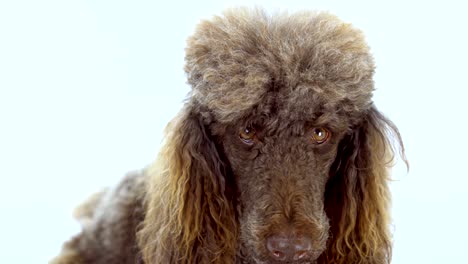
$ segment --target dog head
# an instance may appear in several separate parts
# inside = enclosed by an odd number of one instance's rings
[[[226,263],[242,258],[249,263],[353,263],[363,259],[374,259],[384,263],[389,262],[391,248],[389,232],[387,168],[393,154],[388,132],[392,131],[400,138],[395,126],[378,112],[372,102],[374,63],[361,32],[330,14],[307,12],[269,16],[260,10],[235,9],[224,12],[224,16],[202,22],[188,41],[185,69],[192,89],[183,110],[167,129],[167,141],[151,181],[148,209],[151,213],[146,217],[141,242],[148,261],[184,259],[187,263],[208,261]],[[148,240],[157,236],[161,246],[148,247]]]

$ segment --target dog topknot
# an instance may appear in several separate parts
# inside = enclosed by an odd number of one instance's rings
[[[362,33],[350,25],[339,20],[336,16],[321,12],[301,12],[292,14],[280,13],[270,16],[260,9],[237,8],[225,11],[223,16],[218,16],[200,23],[193,36],[189,38],[186,50],[186,71],[189,83],[192,87],[191,100],[201,112],[210,112],[215,120],[222,123],[231,122],[248,114],[254,106],[267,98],[267,94],[283,86],[287,87],[290,99],[281,107],[289,115],[303,115],[302,110],[307,109],[312,113],[321,108],[321,112],[340,112],[345,115],[353,116],[358,115],[370,107],[373,87],[374,62]],[[319,102],[311,107],[310,101]]]

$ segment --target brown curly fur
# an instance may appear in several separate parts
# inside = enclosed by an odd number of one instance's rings
[[[404,155],[400,136],[396,127],[379,112],[372,102],[374,63],[361,32],[327,13],[309,12],[267,15],[261,9],[229,9],[222,15],[201,23],[188,41],[185,68],[192,90],[182,111],[167,127],[164,145],[156,162],[142,173],[128,176],[116,191],[109,190],[91,200],[95,205],[86,204],[86,221],[82,233],[66,244],[62,253],[53,263],[276,263],[267,252],[264,241],[270,236],[289,229],[297,237],[310,237],[313,247],[305,259],[293,263],[391,263],[391,243],[389,211],[388,169],[394,156],[393,139]],[[312,141],[311,130],[323,126],[332,133],[330,140],[320,146]],[[254,144],[246,144],[239,139],[239,131],[247,127],[255,128],[257,133]],[[111,222],[109,215],[87,212],[92,209],[118,212]]]

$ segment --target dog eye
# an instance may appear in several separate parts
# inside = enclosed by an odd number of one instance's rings
[[[329,139],[330,135],[330,133],[327,129],[320,127],[318,128],[314,128],[312,131],[312,137],[316,144],[321,144],[325,142]]]
[[[251,145],[254,143],[254,140],[256,136],[256,132],[255,129],[249,126],[242,129],[241,130],[239,134],[240,139],[246,144]]]

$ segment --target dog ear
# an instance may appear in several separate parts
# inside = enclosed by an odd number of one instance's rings
[[[389,176],[388,170],[392,165],[395,153],[393,142],[399,147],[402,159],[406,162],[402,141],[398,130],[394,124],[384,116],[373,106],[367,113],[363,121],[347,136],[339,144],[337,157],[332,167],[325,195],[325,209],[330,219],[332,236],[327,251],[323,257],[327,259],[324,263],[360,263],[364,258],[366,263],[390,263],[391,257],[391,235],[389,229],[390,221],[389,208],[391,196],[388,187]]]
[[[160,154],[157,163],[149,170],[148,191],[146,202],[147,213],[142,228],[139,232],[139,242],[145,263],[231,263],[234,257],[237,238],[237,225],[235,211],[235,201],[231,183],[227,177],[229,171],[222,159],[216,145],[199,116],[184,109],[180,116],[172,121],[166,129],[166,140]]]

